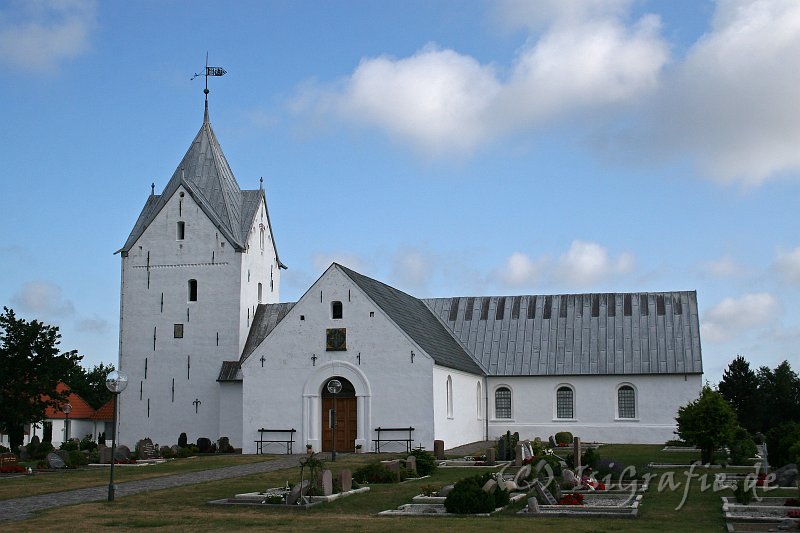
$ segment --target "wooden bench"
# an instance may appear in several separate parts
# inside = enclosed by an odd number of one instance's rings
[[[381,444],[390,442],[399,443],[405,443],[407,453],[411,452],[413,440],[412,433],[415,429],[412,427],[399,427],[385,428],[379,427],[374,430],[376,432],[377,438],[373,440],[375,452],[380,453]],[[387,432],[394,433],[407,432],[407,438],[386,438],[381,436],[381,433],[385,433]]]
[[[264,444],[272,444],[276,443],[285,444],[286,448],[286,453],[291,455],[293,452],[294,435],[296,432],[295,428],[289,429],[270,429],[262,428],[258,430],[259,434],[259,440],[255,440],[257,454],[263,454]],[[269,434],[288,433],[288,438],[278,439],[264,439],[265,433]]]

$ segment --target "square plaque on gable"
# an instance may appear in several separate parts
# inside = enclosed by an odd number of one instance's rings
[[[326,351],[346,351],[346,328],[331,328],[326,330]]]

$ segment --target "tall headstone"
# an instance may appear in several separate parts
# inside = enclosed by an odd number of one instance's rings
[[[322,487],[322,491],[324,496],[329,496],[333,494],[332,472],[328,468],[322,471],[321,481]]]
[[[392,460],[390,461],[382,461],[381,463],[387,468],[394,473],[397,480],[400,480],[400,462],[397,460]]]
[[[576,471],[581,472],[581,443],[579,437],[574,437],[573,446],[574,464]]]
[[[444,460],[445,457],[444,452],[445,449],[443,440],[434,440],[434,455],[437,460]]]
[[[197,440],[197,444],[199,453],[210,453],[211,449],[211,440],[205,437],[202,437]]]
[[[504,461],[508,460],[508,456],[506,443],[506,439],[502,436],[498,441],[498,454],[500,461]]]
[[[303,480],[301,484],[295,485],[291,490],[287,496],[286,503],[288,505],[296,505],[302,496],[306,495],[309,489],[309,480]]]
[[[352,473],[349,469],[345,469],[338,472],[338,477],[342,492],[347,492],[352,490]]]
[[[518,467],[522,466],[523,458],[524,458],[523,451],[523,444],[518,442],[515,447],[514,464]]]
[[[486,449],[486,463],[490,465],[493,465],[496,461],[496,453],[495,448],[491,447]]]
[[[416,461],[416,457],[412,455],[413,456],[408,456],[406,460],[406,469],[410,471],[413,475],[415,477],[418,475],[417,470]]]

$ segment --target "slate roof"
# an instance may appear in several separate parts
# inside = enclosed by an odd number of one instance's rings
[[[466,297],[418,299],[390,286],[336,264],[349,277],[407,334],[440,365],[473,373],[497,376],[530,376],[688,374],[703,373],[696,291]],[[270,333],[295,304],[282,303],[258,305],[240,362],[244,361]]]
[[[450,332],[463,343],[471,354],[491,375],[504,376],[666,374],[702,373],[702,364],[696,291],[621,293],[436,298],[423,301],[446,324]]]
[[[241,372],[241,368],[238,360],[236,361],[223,361],[217,381],[220,382],[240,382],[244,380]]]
[[[209,121],[208,106],[206,102],[203,124],[191,144],[161,195],[150,194],[126,242],[118,252],[127,253],[180,186],[184,187],[214,224],[237,251],[245,251],[246,241],[261,199],[266,203],[263,189],[241,191]],[[267,209],[267,220],[270,227],[270,233],[274,239]],[[278,258],[279,267],[285,268]]]
[[[474,361],[459,342],[452,336],[444,325],[422,301],[388,285],[360,274],[340,265],[336,265],[345,273],[407,334],[441,366],[483,375],[485,371]]]

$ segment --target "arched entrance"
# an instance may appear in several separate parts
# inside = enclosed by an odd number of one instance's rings
[[[321,388],[322,410],[321,416],[322,428],[322,451],[332,451],[334,433],[336,438],[336,452],[354,452],[358,428],[358,418],[357,401],[355,388],[351,382],[342,376],[332,376],[323,383]],[[340,381],[343,389],[335,396],[327,390],[327,384],[332,378]],[[332,428],[334,417],[334,402],[336,410],[336,428],[335,433]]]

